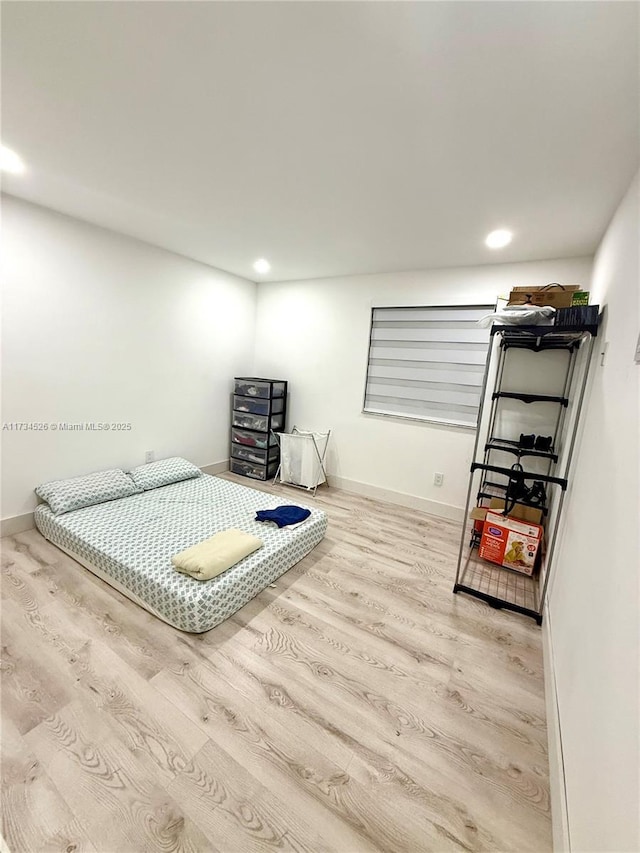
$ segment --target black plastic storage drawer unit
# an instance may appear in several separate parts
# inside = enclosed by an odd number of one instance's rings
[[[231,448],[231,471],[254,479],[265,480],[272,478],[276,473],[280,459],[280,451],[278,443],[273,433],[284,431],[286,425],[287,381],[252,377],[235,377],[232,401]]]
[[[284,412],[284,398],[280,397],[278,398],[266,399],[234,395],[233,404],[233,408],[234,412],[255,414],[267,416],[271,414],[279,414]]]
[[[275,476],[279,462],[274,462],[266,466],[231,458],[231,471],[240,475],[254,479],[263,480],[271,479]]]
[[[232,442],[231,447],[231,456],[236,459],[243,460],[258,464],[264,465],[268,462],[279,462],[279,451],[277,446],[273,446],[268,450]]]
[[[255,399],[257,397],[266,399],[281,398],[286,398],[287,392],[287,381],[256,378],[241,378],[235,378],[235,385],[234,394]]]

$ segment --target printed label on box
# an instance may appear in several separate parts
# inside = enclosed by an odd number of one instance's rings
[[[503,566],[528,575],[533,575],[536,556],[541,541],[543,529],[540,525],[524,522],[508,517],[499,516],[488,512],[484,524],[479,550],[480,557]]]

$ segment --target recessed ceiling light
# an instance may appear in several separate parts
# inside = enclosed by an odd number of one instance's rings
[[[513,233],[505,229],[499,229],[491,232],[487,237],[485,241],[487,246],[493,249],[501,248],[507,245],[512,241]]]
[[[262,258],[255,261],[253,265],[254,270],[259,274],[266,274],[270,271],[271,267],[270,263],[265,259]]]
[[[0,146],[0,170],[17,174],[25,171],[25,165],[19,156],[12,150],[4,146]]]

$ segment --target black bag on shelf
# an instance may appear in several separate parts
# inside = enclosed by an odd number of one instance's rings
[[[540,451],[549,452],[552,450],[553,442],[553,436],[544,436],[538,435],[535,439],[535,449]]]
[[[510,476],[505,495],[505,507],[501,514],[507,516],[513,509],[516,503],[521,503],[536,507],[544,507],[546,503],[546,490],[542,481],[534,481],[533,485],[529,488],[521,477],[515,476]],[[523,472],[524,469],[520,463],[516,463],[510,467],[513,472]]]
[[[521,449],[533,449],[535,442],[536,438],[535,434],[520,434],[518,445]]]
[[[527,503],[532,506],[543,507],[546,505],[546,492],[544,484],[542,481],[534,481],[532,487],[528,490]]]
[[[507,486],[505,496],[505,507],[501,515],[507,516],[512,511],[515,504],[522,501],[526,496],[528,490],[523,479],[516,476],[509,476],[509,480]],[[519,463],[515,463],[511,466],[511,470],[515,472],[523,472],[523,466]]]

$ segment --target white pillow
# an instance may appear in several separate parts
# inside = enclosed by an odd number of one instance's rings
[[[58,515],[84,507],[137,494],[142,491],[125,472],[120,469],[112,469],[70,479],[53,481],[36,486],[35,492],[42,500],[46,501],[54,514]]]
[[[173,483],[201,476],[202,472],[199,468],[184,458],[178,457],[171,457],[165,459],[139,466],[129,472],[130,476],[136,485],[142,490],[149,490]]]

